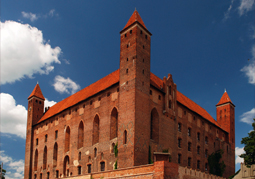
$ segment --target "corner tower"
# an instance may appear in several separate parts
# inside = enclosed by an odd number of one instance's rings
[[[28,98],[28,106],[27,121],[26,140],[25,160],[24,178],[31,178],[32,164],[32,158],[33,138],[33,125],[37,123],[39,119],[43,116],[44,104],[45,99],[41,91],[39,84],[36,84],[35,88],[34,89]]]
[[[228,94],[225,89],[225,91],[220,100],[216,106],[217,122],[221,125],[223,129],[229,133],[228,140],[229,143],[234,145],[231,145],[231,148],[235,147],[235,105],[232,102]]]
[[[120,33],[120,89],[119,112],[119,127],[118,139],[119,151],[118,168],[129,167],[148,163],[148,153],[150,137],[150,114],[149,103],[150,81],[150,42],[152,34],[148,31],[137,10],[135,10],[126,25]]]

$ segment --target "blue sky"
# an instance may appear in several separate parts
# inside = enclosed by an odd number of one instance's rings
[[[254,11],[254,0],[172,1],[121,1],[117,0],[107,1],[100,0],[96,1],[34,1],[2,0],[1,5],[1,138],[1,158],[8,173],[6,178],[22,178],[23,174],[27,104],[27,99],[38,81],[46,101],[46,105],[52,105],[96,81],[119,68],[120,38],[119,34],[136,8],[141,16],[148,30],[152,33],[151,48],[151,71],[161,78],[171,73],[178,90],[208,111],[216,119],[216,110],[215,106],[219,101],[225,88],[236,107],[236,154],[240,154],[244,151],[240,141],[252,129],[251,122],[255,116],[254,93],[255,78]],[[236,159],[236,169],[240,168],[240,158]]]

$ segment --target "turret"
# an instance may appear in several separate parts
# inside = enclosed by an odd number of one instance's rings
[[[39,84],[36,84],[36,85],[34,89],[28,98],[28,106],[27,121],[26,140],[25,163],[24,178],[32,178],[32,172],[31,174],[32,168],[32,162],[33,136],[33,125],[37,123],[39,119],[43,116],[44,104],[45,99],[41,91]]]
[[[217,122],[221,125],[223,129],[229,133],[228,140],[228,142],[234,144],[234,145],[231,145],[231,147],[235,147],[235,105],[232,102],[227,92],[225,91],[220,100],[216,106]]]

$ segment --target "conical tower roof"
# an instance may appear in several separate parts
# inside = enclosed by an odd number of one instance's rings
[[[45,99],[41,91],[39,84],[36,84],[35,88],[34,89],[28,98],[29,99],[34,96],[39,98],[45,100]]]
[[[233,104],[227,92],[225,91],[220,100],[216,106],[223,105],[221,104],[229,103]]]
[[[136,22],[140,23],[143,27],[147,30],[147,29],[144,23],[137,10],[135,10],[125,26],[122,31],[127,28],[131,25]]]

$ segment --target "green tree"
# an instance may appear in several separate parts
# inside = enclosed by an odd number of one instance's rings
[[[244,158],[244,162],[246,166],[250,167],[253,164],[255,164],[255,117],[254,120],[253,124],[252,122],[253,129],[254,130],[248,133],[248,137],[246,137],[242,138],[241,144],[244,144],[245,146],[244,148],[245,154],[241,154],[240,157],[243,158]]]
[[[215,152],[214,152],[210,155],[208,156],[209,172],[211,174],[219,176],[222,176],[225,170],[226,165],[225,165],[224,161],[220,161],[224,152],[223,150],[219,150]]]
[[[6,171],[5,169],[2,169],[2,179],[5,179],[5,175]],[[0,172],[1,170],[1,164],[0,166]]]

